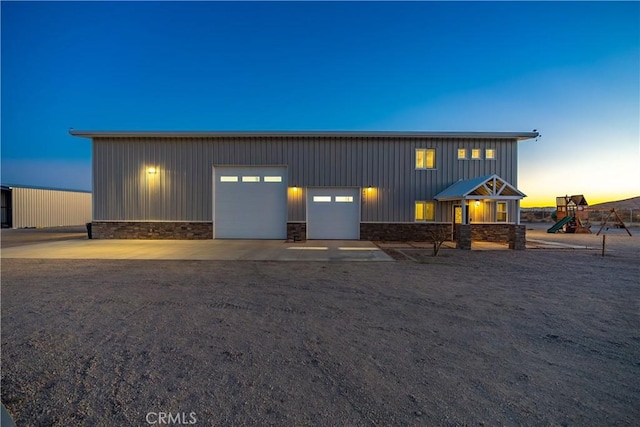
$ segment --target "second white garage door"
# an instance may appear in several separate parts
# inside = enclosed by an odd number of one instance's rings
[[[214,223],[214,239],[286,239],[287,203],[287,176],[285,167],[241,167],[215,166],[214,171],[213,219]]]
[[[317,187],[307,189],[307,239],[321,239],[358,240],[360,235],[360,188]]]

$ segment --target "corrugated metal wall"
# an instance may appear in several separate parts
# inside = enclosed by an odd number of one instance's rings
[[[13,220],[12,224],[13,228],[38,227],[49,227],[75,225],[82,225],[92,220],[92,193],[42,189],[15,187],[12,187],[11,195],[12,199]]]
[[[93,149],[94,220],[167,221],[212,221],[212,165],[287,165],[289,187],[297,186],[299,191],[289,193],[289,221],[305,221],[305,186],[354,186],[363,188],[362,221],[381,222],[413,222],[415,200],[432,200],[435,195],[458,180],[496,173],[515,186],[517,182],[517,140],[498,139],[341,137],[212,137],[208,138],[180,137],[126,137],[94,138]],[[436,170],[415,170],[415,148],[436,148]],[[457,160],[457,148],[482,148],[496,149],[496,160]],[[450,221],[451,208],[438,203],[437,220]],[[147,174],[148,167],[157,167],[157,174]],[[365,191],[371,185],[374,191]]]

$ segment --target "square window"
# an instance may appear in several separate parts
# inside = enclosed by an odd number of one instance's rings
[[[221,176],[220,178],[220,182],[238,182],[238,177],[236,176]]]
[[[472,159],[481,159],[481,150],[479,149],[472,149]]]
[[[435,169],[435,149],[431,148],[426,149],[416,149],[416,164],[415,169]]]
[[[460,159],[467,159],[467,150],[463,148],[457,150],[457,158]]]
[[[486,149],[485,152],[485,159],[487,159],[491,160],[495,159],[495,149]]]
[[[435,221],[435,202],[431,201],[415,201],[415,221]]]

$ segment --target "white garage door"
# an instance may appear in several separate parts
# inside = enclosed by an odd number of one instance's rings
[[[214,166],[213,205],[214,239],[286,239],[287,203],[287,172],[285,167],[238,167]]]
[[[346,188],[325,187],[321,188],[308,188],[307,193],[307,239],[334,239],[355,240],[359,239],[360,217],[360,188]]]

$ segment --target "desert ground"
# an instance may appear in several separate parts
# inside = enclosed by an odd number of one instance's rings
[[[629,238],[617,232],[607,236],[607,256],[601,257],[601,237],[590,235],[546,235],[542,229],[529,230],[530,239],[545,238],[585,249],[549,248],[523,250],[465,251],[444,248],[436,258],[426,250],[412,249],[412,258],[393,262],[312,262],[61,260],[2,259],[2,400],[18,426],[67,425],[149,425],[161,413],[181,414],[181,421],[205,425],[637,425],[640,415],[640,232]]]

